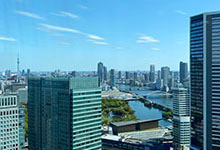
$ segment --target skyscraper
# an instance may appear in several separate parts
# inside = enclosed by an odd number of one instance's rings
[[[148,83],[149,81],[149,73],[147,71],[144,75],[145,82]]]
[[[118,79],[121,79],[122,77],[122,72],[120,70],[118,73]]]
[[[201,14],[191,17],[190,24],[190,64],[191,104],[191,120],[192,132],[191,145],[205,150],[215,150],[220,149],[220,99],[220,81],[219,83],[220,75],[220,33],[219,35],[220,27],[220,12],[213,12]]]
[[[130,72],[126,71],[125,74],[127,80],[131,78],[131,76]]]
[[[99,62],[98,65],[97,69],[97,73],[99,78],[100,83],[102,83],[104,80],[104,66],[102,62]]]
[[[105,66],[103,67],[104,71],[104,81],[107,81],[108,79],[108,74],[107,67]]]
[[[159,79],[161,79],[161,72],[162,71],[158,70],[157,77]]]
[[[183,83],[186,78],[187,80],[188,74],[188,64],[184,62],[180,62],[179,72],[180,74],[180,83],[184,84]]]
[[[165,85],[167,85],[167,87],[169,82],[170,76],[170,68],[166,66],[164,67],[162,67],[161,70],[161,79],[163,79],[164,86]]]
[[[154,82],[155,80],[155,65],[150,65],[150,69],[149,78],[150,82]]]
[[[137,72],[134,72],[133,77],[133,78],[135,81],[138,80],[138,76]]]
[[[190,145],[190,112],[189,97],[188,90],[184,88],[180,88],[174,88],[173,91],[173,134],[174,138],[173,139],[174,149],[177,150],[183,150],[188,146]]]
[[[89,149],[94,149],[101,150],[101,90],[98,83],[98,78],[90,77],[79,77],[75,78],[59,77],[30,77],[28,83],[28,127],[29,149],[34,150],[66,150]]]
[[[16,95],[0,95],[0,149],[3,150],[20,149],[24,148],[25,137],[24,128],[24,113],[22,112],[23,108],[19,108],[19,103]]]
[[[115,86],[115,71],[116,70],[112,69],[110,71],[110,86],[113,87]]]
[[[29,76],[31,72],[30,69],[27,69],[27,76]]]

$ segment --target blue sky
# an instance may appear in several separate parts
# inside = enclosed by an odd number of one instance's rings
[[[73,70],[82,71],[87,71],[96,70],[97,64],[101,60],[109,69],[113,68],[119,70],[149,70],[149,64],[155,64],[157,69],[163,66],[170,66],[172,70],[178,70],[180,60],[189,62],[189,17],[196,14],[209,11],[219,11],[220,0],[209,0],[205,1],[197,0],[99,0],[0,0],[0,72],[8,69],[15,70],[17,53],[19,52],[21,64],[20,68],[25,69],[29,68],[34,71],[51,71],[58,69],[69,71]]]

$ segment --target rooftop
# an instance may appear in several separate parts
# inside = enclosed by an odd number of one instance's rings
[[[117,122],[112,122],[111,125],[119,127],[122,126],[132,125],[136,124],[141,123],[153,122],[161,120],[161,118],[156,119],[144,120],[131,121]]]
[[[120,133],[119,136],[129,137],[130,139],[134,139],[144,141],[156,139],[159,139],[172,138],[171,133],[168,129],[164,128],[156,128],[158,129],[144,131],[130,132]]]

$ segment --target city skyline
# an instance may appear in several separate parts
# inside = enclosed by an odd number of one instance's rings
[[[218,9],[218,1],[213,0],[214,4],[205,2],[199,7],[194,7],[198,5],[198,0],[190,1],[185,1],[181,3],[174,1],[168,2],[173,5],[165,5],[168,7],[163,7],[167,2],[162,1],[142,0],[135,4],[132,0],[124,2],[120,1],[84,1],[64,2],[56,0],[56,4],[51,1],[42,2],[42,0],[32,3],[25,0],[0,1],[0,17],[4,19],[4,23],[0,25],[0,58],[4,63],[0,64],[1,71],[8,69],[12,70],[16,70],[16,62],[17,52],[20,56],[20,68],[29,68],[34,71],[52,71],[56,69],[66,70],[87,71],[96,70],[96,63],[100,61],[105,63],[108,68],[113,68],[117,70],[146,70],[150,64],[155,64],[156,70],[164,66],[168,66],[173,70],[178,70],[178,64],[180,61],[189,62],[189,36],[188,32],[189,28],[189,16],[208,11],[214,11]],[[182,7],[186,5],[191,7],[188,8]],[[170,59],[171,53],[174,57]]]

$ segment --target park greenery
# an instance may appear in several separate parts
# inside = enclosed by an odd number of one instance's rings
[[[162,113],[163,118],[168,119],[172,119],[173,117],[173,112],[174,111],[171,110],[163,112],[163,115]]]
[[[138,120],[138,119],[135,114],[135,112],[129,105],[127,101],[116,99],[102,99],[102,124],[105,125],[109,125],[111,121],[112,122],[129,121]]]

